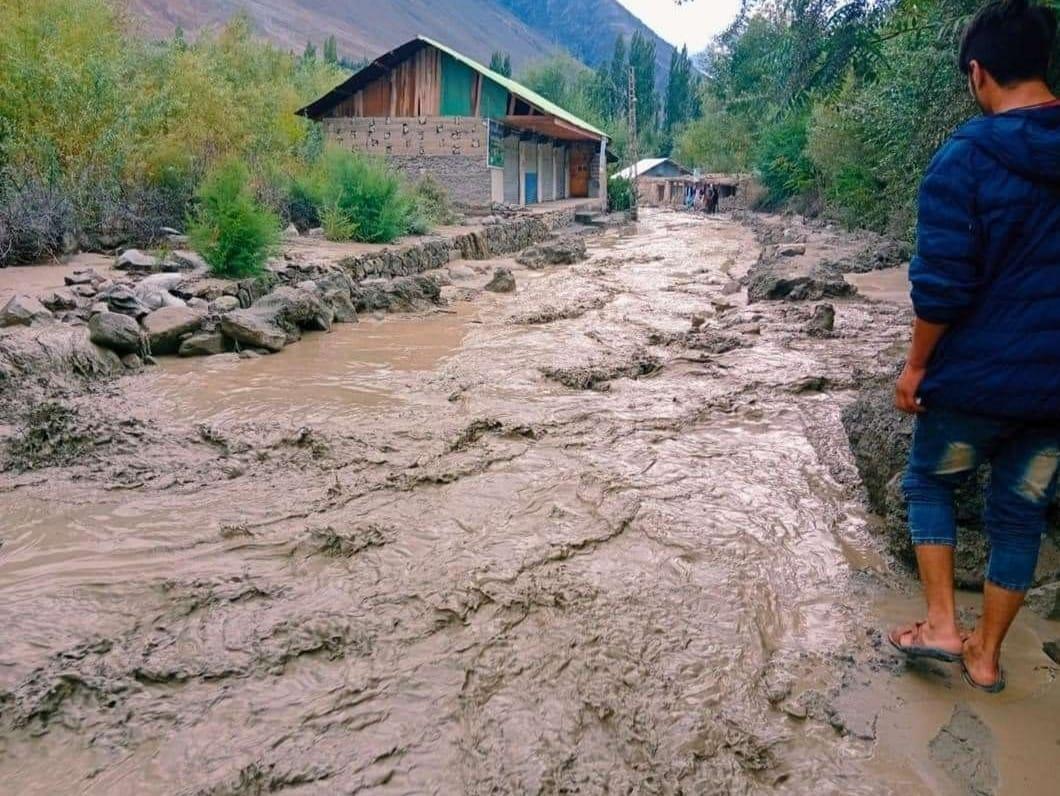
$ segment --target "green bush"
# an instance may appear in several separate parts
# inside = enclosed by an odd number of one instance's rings
[[[361,154],[332,148],[324,154],[317,168],[317,173],[306,184],[307,190],[318,196],[318,206],[341,215],[354,231],[351,237],[359,241],[373,243],[385,243],[407,233],[414,218],[414,203],[399,177],[382,162]],[[336,231],[340,225],[334,224]]]
[[[329,206],[320,210],[319,215],[321,227],[325,238],[330,241],[343,242],[355,239],[357,235],[357,225],[347,217],[343,211],[334,206]]]
[[[775,205],[797,195],[810,191],[815,185],[815,171],[813,163],[806,154],[807,136],[807,121],[804,115],[789,115],[764,131],[756,149],[754,158],[756,169],[768,194],[768,203]]]
[[[252,189],[247,168],[240,162],[230,161],[211,172],[196,193],[198,205],[189,223],[188,234],[193,247],[202,255],[216,275],[228,278],[243,278],[259,274],[267,258],[275,251],[280,238],[278,217],[263,207],[257,200]]]
[[[421,179],[416,185],[413,194],[416,214],[419,218],[414,220],[425,222],[429,225],[451,225],[459,222],[460,216],[454,209],[447,190],[434,178],[428,174]]]
[[[608,201],[609,209],[614,212],[621,212],[629,210],[634,205],[634,185],[632,180],[623,177],[615,176],[608,180]]]

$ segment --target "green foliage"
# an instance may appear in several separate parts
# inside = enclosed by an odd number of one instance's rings
[[[231,161],[214,169],[207,177],[196,193],[197,207],[189,222],[188,234],[193,247],[202,255],[216,275],[229,278],[245,278],[259,274],[265,262],[279,243],[279,219],[258,202],[251,187],[249,172],[241,162]]]
[[[629,210],[634,205],[634,184],[632,180],[623,177],[615,176],[608,180],[608,201],[609,209],[614,212],[621,212]]]
[[[762,132],[754,153],[754,164],[762,182],[768,193],[768,200],[774,205],[787,199],[810,190],[815,184],[815,171],[813,163],[806,154],[807,121],[804,115],[792,114],[769,126]]]
[[[428,174],[421,179],[414,188],[413,199],[415,206],[415,216],[429,225],[451,225],[459,222],[460,216],[454,209],[448,193],[444,187],[434,178]],[[420,230],[409,230],[421,234]]]
[[[656,46],[654,40],[649,38],[638,30],[631,39],[629,53],[629,66],[633,70],[637,104],[637,130],[656,130],[658,123],[658,99],[656,91]]]
[[[510,54],[500,51],[493,51],[489,67],[493,71],[506,77],[512,77],[512,70]]]
[[[357,225],[345,212],[335,205],[329,205],[319,210],[319,217],[324,236],[328,241],[343,242],[350,241],[356,238],[358,230]]]
[[[675,50],[672,55],[666,96],[665,119],[665,130],[670,133],[682,126],[698,114],[696,88],[693,66],[686,46],[679,51]]]
[[[269,171],[298,172],[320,143],[314,124],[295,115],[295,110],[343,80],[345,73],[335,65],[286,53],[254,38],[247,17],[238,15],[217,34],[203,34],[190,43],[179,29],[170,40],[150,42],[128,34],[128,23],[113,0],[9,0],[0,4],[0,169],[5,170],[1,182],[44,186],[63,195],[76,219],[80,238],[148,242],[159,226],[180,224],[202,176],[217,164],[236,157],[249,165],[256,183]]]
[[[337,233],[345,229],[354,231],[347,239],[373,243],[387,243],[408,232],[415,219],[415,205],[398,176],[381,161],[361,154],[332,148],[325,153],[307,185],[308,191],[317,197],[317,207],[326,208],[323,212],[342,214],[346,223],[345,227],[336,220],[332,220],[332,229]]]

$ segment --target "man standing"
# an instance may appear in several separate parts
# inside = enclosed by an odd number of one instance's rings
[[[1007,0],[986,5],[968,26],[960,48],[960,66],[983,113],[960,128],[933,159],[920,190],[917,254],[909,268],[916,319],[907,363],[896,387],[896,407],[917,416],[910,461],[903,485],[927,609],[926,620],[890,631],[890,642],[905,654],[960,662],[967,683],[995,694],[1006,686],[1000,660],[1001,644],[1033,580],[1048,507],[1055,493],[1060,447],[1060,104],[1045,81],[1058,28],[1054,12],[1025,0]],[[992,466],[985,521],[991,545],[981,620],[967,637],[957,627],[954,596],[955,488],[985,462]]]

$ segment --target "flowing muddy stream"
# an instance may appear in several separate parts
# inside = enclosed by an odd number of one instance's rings
[[[425,318],[391,318],[310,337],[273,358],[166,363],[159,371],[122,381],[109,409],[137,432],[106,461],[23,479],[0,492],[0,783],[19,794],[496,793],[962,793],[925,748],[959,700],[980,704],[943,668],[906,672],[879,644],[880,613],[912,609],[908,579],[891,574],[858,501],[857,480],[838,418],[842,398],[864,373],[892,360],[905,335],[905,307],[856,299],[840,303],[835,339],[814,339],[803,333],[812,305],[748,306],[728,288],[758,254],[749,231],[724,221],[648,212],[634,232],[610,233],[592,243],[589,262],[542,272],[518,271],[515,297],[483,294]],[[1021,794],[1049,781],[1028,761],[1056,759],[1057,686],[1023,623],[1014,667],[1024,684],[979,714],[996,730],[1001,779]],[[1030,719],[1026,729],[1000,728],[1015,715]]]

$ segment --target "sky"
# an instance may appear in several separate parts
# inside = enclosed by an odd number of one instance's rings
[[[740,5],[740,0],[695,0],[679,5],[673,0],[618,0],[664,39],[678,46],[687,44],[690,52],[695,53],[704,49],[717,34],[724,30],[735,17]]]

